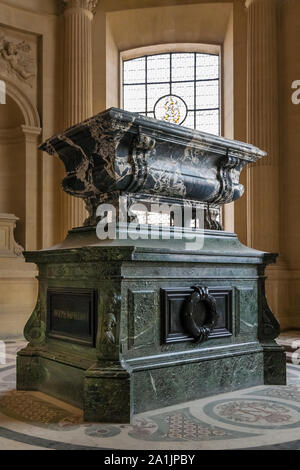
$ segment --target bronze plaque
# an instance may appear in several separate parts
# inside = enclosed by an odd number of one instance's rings
[[[70,341],[89,346],[94,347],[96,339],[97,313],[97,291],[92,289],[77,289],[55,288],[50,288],[47,292],[47,336],[53,338]]]

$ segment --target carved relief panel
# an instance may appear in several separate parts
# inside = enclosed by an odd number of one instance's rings
[[[38,69],[38,39],[36,35],[21,32],[0,25],[0,73],[3,80],[6,77],[18,87],[22,89],[30,98],[35,106],[37,103],[37,91]]]

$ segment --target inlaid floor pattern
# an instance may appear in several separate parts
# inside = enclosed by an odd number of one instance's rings
[[[15,363],[17,350],[24,346],[23,341],[12,341],[5,344],[6,354],[0,354],[0,449],[51,449],[55,450],[106,449],[178,450],[225,449],[300,449],[300,366],[288,363],[288,386],[260,386],[210,397],[137,415],[130,425],[83,423],[81,410],[38,392],[16,392],[15,387]]]

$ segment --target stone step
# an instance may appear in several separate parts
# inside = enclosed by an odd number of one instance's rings
[[[284,347],[286,355],[286,359],[288,363],[300,364],[300,330],[291,330],[281,333],[277,340],[277,343]]]

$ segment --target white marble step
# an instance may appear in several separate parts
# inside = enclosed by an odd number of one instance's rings
[[[299,365],[300,363],[300,330],[291,330],[282,333],[277,340],[277,343],[284,347],[286,354],[287,362],[292,364]]]

